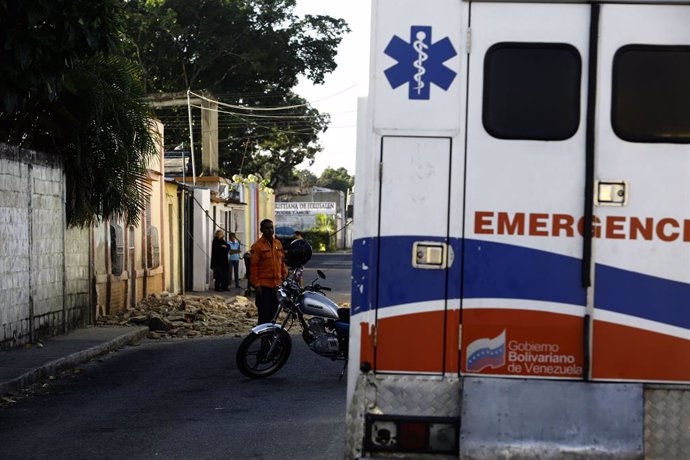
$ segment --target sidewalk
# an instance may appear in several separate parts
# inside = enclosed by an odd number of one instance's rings
[[[88,326],[60,335],[39,340],[42,346],[34,344],[27,348],[22,347],[0,352],[0,396],[17,391],[61,370],[71,368],[96,357],[143,339],[150,329],[145,326]],[[231,288],[227,291],[217,292],[212,290],[206,291],[188,291],[186,295],[205,297],[217,295],[226,298],[245,294],[246,280],[242,280],[240,288]]]
[[[101,355],[142,339],[148,331],[148,327],[98,326],[91,326],[74,330],[66,334],[48,338],[41,340],[42,346],[33,345],[29,348],[19,348],[0,352],[0,396],[13,392],[54,374],[60,370],[72,367]]]
[[[227,291],[216,291],[212,289],[204,291],[186,291],[184,295],[199,296],[207,297],[210,296],[221,296],[226,298],[233,297],[238,295],[243,296],[245,295],[247,283],[246,280],[241,280],[240,287],[241,288],[237,288],[229,286]]]
[[[99,326],[80,328],[58,336],[41,339],[41,346],[33,344],[29,347],[22,347],[9,350],[0,351],[0,396],[17,391],[28,386],[61,370],[75,367],[84,362],[145,338],[150,328],[143,326]],[[213,290],[201,291],[187,291],[186,295],[203,297],[216,296],[227,298],[245,295],[246,281],[241,279],[240,288],[229,287],[228,291],[217,292]]]

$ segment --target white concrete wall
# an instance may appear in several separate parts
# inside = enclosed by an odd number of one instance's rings
[[[0,152],[0,326],[0,348],[5,348],[21,343],[20,338],[26,341],[25,337],[29,335],[30,292],[28,288],[30,277],[30,269],[29,199],[28,190],[29,184],[28,167],[26,163],[18,161],[19,155],[12,155],[13,152],[5,152],[3,148]]]
[[[61,168],[33,164],[29,170],[29,180],[31,189],[30,214],[29,225],[31,229],[31,293],[33,301],[34,327],[41,331],[40,335],[48,334],[51,328],[58,328],[61,321],[64,272],[64,236],[63,177]]]
[[[211,244],[213,237],[213,227],[209,220],[207,213],[211,211],[210,193],[210,189],[205,189],[197,188],[192,191],[195,202],[193,208],[193,246],[192,250],[193,256],[193,264],[192,291],[204,291],[208,290],[211,278],[210,263]]]
[[[66,327],[70,329],[86,324],[92,323],[95,318],[95,311],[90,311],[91,296],[89,292],[91,284],[89,275],[90,271],[89,265],[90,261],[89,244],[91,230],[87,228],[66,228],[65,233],[65,290],[64,303]]]
[[[89,290],[89,231],[80,229],[65,229],[64,176],[60,162],[51,156],[0,144],[0,349],[13,347],[45,336],[57,334],[88,320]]]

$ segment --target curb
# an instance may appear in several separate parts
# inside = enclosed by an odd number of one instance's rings
[[[119,336],[111,340],[75,353],[50,361],[15,378],[4,382],[0,382],[0,395],[14,392],[61,370],[72,367],[101,355],[138,341],[145,337],[149,330],[147,326],[139,329]]]

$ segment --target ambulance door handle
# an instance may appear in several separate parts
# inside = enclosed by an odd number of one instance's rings
[[[413,267],[423,269],[444,269],[452,265],[454,255],[452,249],[447,243],[435,241],[418,241],[413,243],[412,252],[412,263]]]
[[[595,183],[595,205],[600,206],[623,206],[627,205],[628,199],[628,183],[623,180],[597,180]]]

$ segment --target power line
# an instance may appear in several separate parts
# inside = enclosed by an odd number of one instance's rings
[[[218,105],[236,109],[246,110],[271,111],[276,111],[289,109],[308,106],[310,104],[301,104],[288,106],[272,107],[251,107],[235,105],[225,103],[215,100],[213,100],[204,96],[196,94],[190,91],[190,94],[207,101],[217,103]]]
[[[232,115],[238,117],[260,118],[277,119],[309,119],[320,118],[324,115],[269,115],[249,114],[245,114],[218,109],[214,109],[193,104],[191,104],[192,107],[204,110],[220,113]]]
[[[190,91],[191,94],[198,98],[211,102],[217,103],[218,105],[240,110],[257,111],[277,111],[309,106],[309,103],[285,106],[265,107],[253,107],[229,104],[200,95]],[[358,86],[356,83],[350,86],[328,96],[318,99],[312,102],[320,102],[335,97],[348,91]],[[273,95],[267,95],[260,93],[238,93],[239,98],[254,94],[261,95],[261,97],[277,97]],[[230,95],[234,93],[227,93],[223,95]],[[258,98],[258,95],[253,97]]]
[[[223,140],[224,142],[234,138],[258,141],[279,134],[312,134],[317,136],[322,130],[314,128],[313,120],[320,120],[325,121],[332,114],[306,115],[291,115],[285,114],[263,115],[251,113],[243,113],[215,108],[205,107],[189,103],[188,108],[192,107],[231,116],[235,121],[221,121],[218,125],[218,129],[226,129],[246,127],[247,131],[246,136],[238,135]],[[200,131],[201,115],[195,116],[188,110],[186,115],[179,111],[175,110],[166,114],[160,114],[159,118],[167,126],[174,129],[187,128],[191,131]],[[310,106],[308,103],[285,106],[265,107],[249,107],[221,102],[193,92],[188,90],[188,94],[200,99],[218,104],[218,106],[239,110],[252,111],[268,111],[272,112]],[[356,84],[348,87],[331,95],[317,100],[318,102],[335,97],[357,86]],[[350,128],[357,125],[347,125],[343,126],[330,126],[325,128],[340,129]],[[236,94],[237,98],[245,98],[253,93],[245,93],[243,94]],[[261,129],[272,131],[263,135],[255,131]],[[357,111],[345,111],[333,115],[341,115],[353,113]],[[263,93],[255,93],[265,97],[278,97],[275,95],[267,95]]]
[[[353,84],[353,85],[338,92],[329,96],[319,99],[313,102],[320,102],[331,98],[337,96],[354,88],[358,85],[357,84]]]

